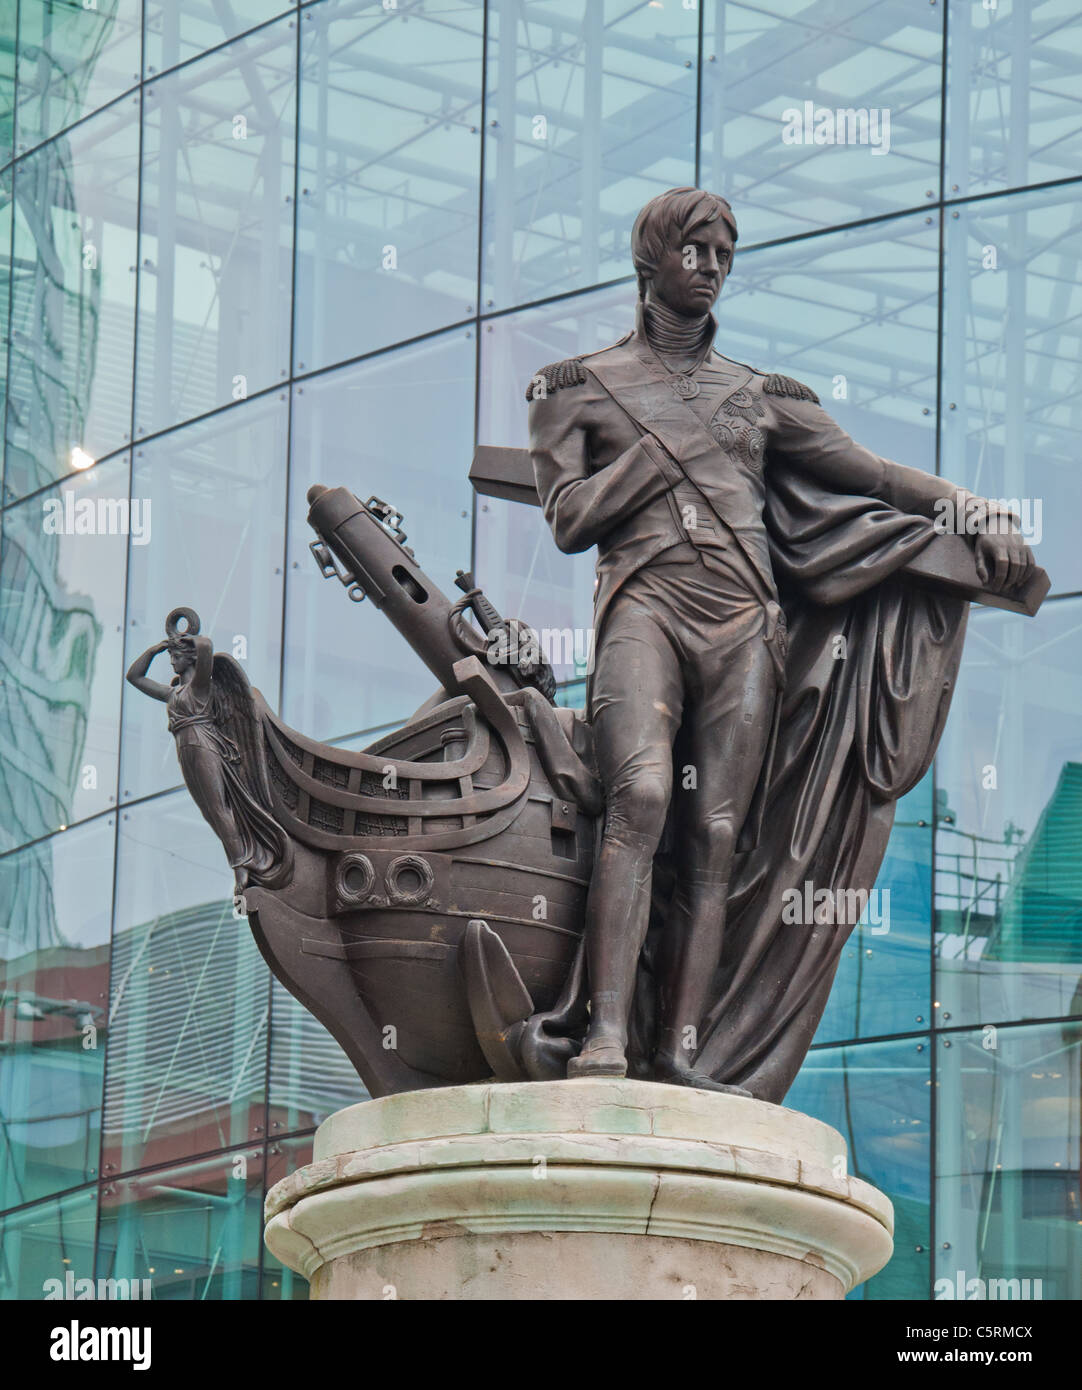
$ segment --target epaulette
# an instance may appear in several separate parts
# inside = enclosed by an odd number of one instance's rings
[[[526,399],[531,402],[534,398],[534,391],[540,380],[544,381],[546,393],[570,386],[581,385],[586,382],[586,371],[580,358],[571,358],[546,366],[535,373],[526,390]]]
[[[819,399],[815,392],[808,386],[792,378],[778,374],[770,374],[765,377],[762,388],[765,394],[788,397],[803,400],[807,400],[819,404]]]

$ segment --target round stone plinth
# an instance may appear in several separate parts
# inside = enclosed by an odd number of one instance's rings
[[[585,1079],[542,1083],[476,1085],[405,1093],[353,1106],[332,1115],[316,1132],[314,1161],[272,1187],[266,1201],[266,1243],[282,1262],[308,1279],[314,1299],[838,1299],[884,1266],[892,1252],[893,1210],[887,1197],[865,1182],[844,1176],[846,1147],[838,1131],[797,1111],[745,1098],[632,1080]]]

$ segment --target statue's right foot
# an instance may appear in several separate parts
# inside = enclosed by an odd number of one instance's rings
[[[624,1047],[618,1042],[606,1038],[593,1041],[587,1040],[579,1054],[567,1063],[567,1079],[602,1077],[623,1078],[627,1073],[627,1060]]]

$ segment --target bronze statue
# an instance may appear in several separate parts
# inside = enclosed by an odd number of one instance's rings
[[[712,309],[732,261],[737,225],[723,198],[679,188],[646,206],[632,236],[640,293],[636,328],[612,347],[546,367],[529,384],[530,451],[479,448],[470,475],[478,491],[542,507],[561,550],[599,549],[594,650],[585,711],[557,708],[553,674],[526,625],[503,619],[465,572],[453,604],[418,564],[393,506],[316,484],[308,493],[313,555],[324,575],[379,608],[431,669],[437,689],[403,727],[359,753],[318,742],[284,725],[230,657],[213,653],[191,609],[169,614],[166,639],[134,662],[127,679],[168,706],[186,784],[226,849],[256,942],[277,977],[336,1037],[373,1095],[474,1081],[630,1075],[781,1102],[808,1050],[854,917],[822,913],[821,898],[866,901],[886,848],[896,803],[927,771],[947,716],[971,599],[1032,615],[1050,587],[1009,518],[975,536],[942,533],[940,509],[992,523],[996,507],[939,478],[881,459],[847,437],[804,384],[736,362],[715,351]],[[168,649],[178,676],[170,688],[147,678],[154,655]],[[795,922],[785,906],[793,896],[818,905],[810,920]]]
[[[852,727],[829,727],[816,705],[841,694],[802,680],[824,637],[847,634],[848,660],[884,687],[854,686],[847,718],[862,727],[886,716],[893,697],[914,706],[903,745],[875,750],[907,770],[867,768],[866,790],[890,805],[924,771],[937,742],[965,628],[958,600],[911,599],[888,578],[913,543],[925,544],[945,501],[971,514],[977,499],[945,480],[880,458],[853,441],[826,413],[807,385],[732,361],[713,348],[718,326],[711,312],[732,265],[738,230],[729,204],[718,196],[686,187],[658,196],[641,211],[631,237],[640,298],[634,330],[612,347],[543,368],[528,387],[530,446],[538,493],[557,544],[566,553],[598,546],[594,668],[588,695],[589,717],[606,803],[605,826],[586,913],[590,1014],[589,1034],[568,1075],[624,1076],[640,961],[650,920],[652,865],[669,821],[673,883],[651,960],[656,1016],[637,1040],[655,1079],[718,1090],[746,1090],[782,1014],[808,1042],[840,950],[793,947],[779,953],[759,926],[730,939],[726,919],[745,899],[753,872],[859,885],[874,877],[886,838],[855,811],[845,765],[862,755]],[[1007,592],[1026,580],[1034,562],[1016,527],[976,537],[977,574]],[[860,592],[855,610],[879,605],[879,617],[856,633],[843,609],[824,627],[808,596],[833,604]],[[899,623],[912,630],[913,657],[926,647],[925,660],[892,676],[890,658]],[[790,744],[813,735],[823,741],[797,772]],[[818,822],[825,812],[846,828],[836,839]],[[787,656],[788,629],[799,623],[797,650]],[[825,757],[838,777],[823,779],[816,760]],[[811,832],[826,858],[804,853]],[[764,953],[777,957],[775,976],[763,969]],[[739,1016],[752,1003],[752,1028]],[[911,683],[902,697],[890,681]],[[755,975],[752,997],[740,984]]]
[[[271,814],[264,767],[253,742],[254,719],[248,682],[237,662],[225,653],[214,653],[210,640],[200,634],[200,620],[191,608],[176,608],[165,618],[166,639],[145,651],[133,663],[125,677],[137,690],[167,704],[169,730],[174,736],[183,780],[201,812],[221,840],[234,872],[235,901],[239,906],[249,882],[271,887],[284,881],[290,873],[292,857],[291,843]],[[176,675],[167,687],[147,675],[155,656],[167,651]]]

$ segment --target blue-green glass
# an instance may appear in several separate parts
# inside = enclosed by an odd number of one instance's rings
[[[4,434],[3,422],[6,417],[6,408],[8,372],[8,335],[10,300],[12,229],[14,211],[13,194],[14,170],[5,167],[0,174],[0,501],[6,497],[3,486],[4,454],[3,438]]]
[[[921,1030],[931,1019],[930,977],[932,852],[932,777],[930,773],[897,803],[894,826],[863,922],[854,929],[842,951],[835,980],[814,1041],[821,1043]]]
[[[0,168],[6,166],[13,157],[16,48],[16,34],[17,6],[9,4],[0,9]],[[6,210],[8,203],[8,196],[4,196],[2,206]]]
[[[142,0],[96,0],[86,5],[77,0],[23,0],[18,7],[16,153],[24,152],[110,102],[140,82]],[[16,9],[10,0],[4,10]]]
[[[185,791],[123,810],[119,826],[117,892],[114,926],[102,1171],[107,1180],[117,1173],[256,1141],[264,1128],[269,976],[244,920],[233,915],[231,873],[222,847]]]
[[[1082,995],[1082,763],[1078,735],[1078,713],[1082,700],[1081,601],[1050,600],[1034,620],[987,609],[974,609],[952,709],[937,759],[937,777],[941,796],[936,832],[936,989],[943,1020],[952,1026],[1079,1014]]]
[[[92,1278],[98,1191],[95,1186],[0,1216],[0,1300],[35,1300],[63,1297],[67,1274],[80,1278]]]
[[[1079,224],[1077,190],[1050,189],[983,201],[953,212],[945,221],[942,471],[981,495],[1012,500],[1037,560],[1050,574],[1054,593],[1082,589],[1082,552],[1069,525],[1057,524],[1062,500],[1078,498],[1078,457],[1075,412],[1079,315],[1082,310],[1082,228]]]
[[[404,720],[436,690],[436,679],[384,616],[369,603],[353,604],[340,584],[322,577],[308,549],[315,536],[307,522],[306,490],[314,483],[348,487],[363,501],[375,494],[401,511],[409,542],[423,571],[448,595],[455,595],[454,574],[469,566],[471,489],[467,477],[473,446],[476,344],[472,330],[460,329],[322,376],[295,388],[290,483],[286,616],[284,718],[299,731],[320,739],[334,738]]]
[[[266,1170],[266,1186],[268,1190],[301,1167],[313,1161],[313,1134],[275,1141],[273,1135],[267,1149]],[[309,1296],[309,1284],[303,1277],[282,1265],[269,1249],[265,1249],[263,1257],[262,1282],[259,1296],[264,1299],[281,1300],[307,1300]]]
[[[939,190],[943,5],[914,4],[911,0],[842,0],[827,6],[784,0],[703,0],[704,32],[701,184],[732,201],[744,242],[773,240],[929,203]]]
[[[295,366],[298,371],[318,369],[443,327],[467,316],[477,308],[483,0],[427,0],[427,4],[386,7],[378,0],[325,0],[302,10]]]
[[[150,507],[155,528],[151,545],[130,545],[126,663],[163,638],[165,617],[178,604],[195,608],[216,649],[234,655],[273,706],[277,704],[281,643],[286,452],[288,404],[284,392],[273,392],[135,447],[132,474],[132,496]],[[121,800],[135,799],[181,783],[173,738],[167,733],[165,705],[125,687],[121,771]],[[157,657],[149,675],[166,684],[173,677],[166,653]]]
[[[1078,81],[1082,62],[1082,14],[1074,0],[999,0],[950,6],[948,30],[947,169],[949,196],[963,197],[1082,175],[1082,90]]]
[[[0,901],[4,906],[0,935],[0,1209],[28,1203],[93,1179],[98,1170],[109,965],[115,823],[110,815],[0,858]]]
[[[236,1149],[178,1166],[110,1182],[102,1191],[96,1277],[148,1281],[153,1300],[190,1301],[251,1299],[258,1296],[264,1162],[263,1147],[238,1145]]]
[[[138,359],[136,377],[136,438],[159,431],[283,381],[288,375],[293,211],[296,63],[296,21],[282,20],[146,85],[144,93]]]
[[[144,49],[145,77],[152,77],[278,16],[294,10],[296,4],[286,0],[232,0],[228,5],[216,4],[209,0],[186,0],[182,5],[173,0],[145,0]]]
[[[699,13],[673,0],[664,5],[627,4],[620,0],[503,0],[489,5],[482,286],[483,307],[507,308],[626,275],[631,271],[629,233],[636,213],[647,200],[671,187],[694,184]]]
[[[837,1128],[848,1146],[847,1173],[875,1185],[891,1199],[895,1212],[895,1252],[886,1267],[850,1296],[868,1299],[926,1299],[929,1294],[931,1073],[928,1039],[903,1040],[813,1049],[785,1099],[785,1106],[809,1114]]]
[[[14,166],[14,253],[4,492],[4,504],[72,472],[87,455],[96,460],[123,447],[130,437],[134,315],[139,129],[139,97],[130,95],[44,146]]]
[[[1082,1296],[1082,1203],[1079,1191],[1080,1151],[1078,1100],[1082,1078],[1082,1022],[1039,1027],[997,1028],[993,1025],[940,1039],[937,1049],[936,1235],[935,1298],[939,1299],[1079,1300]]]
[[[313,1129],[336,1110],[368,1099],[368,1093],[344,1053],[322,1024],[276,980],[272,984],[267,1134],[272,1138],[300,1130]]]
[[[2,512],[0,523],[0,850],[28,842],[116,805],[126,561],[133,514],[128,505],[129,470],[127,454],[106,461]],[[135,531],[145,536],[143,513],[134,513]]]

